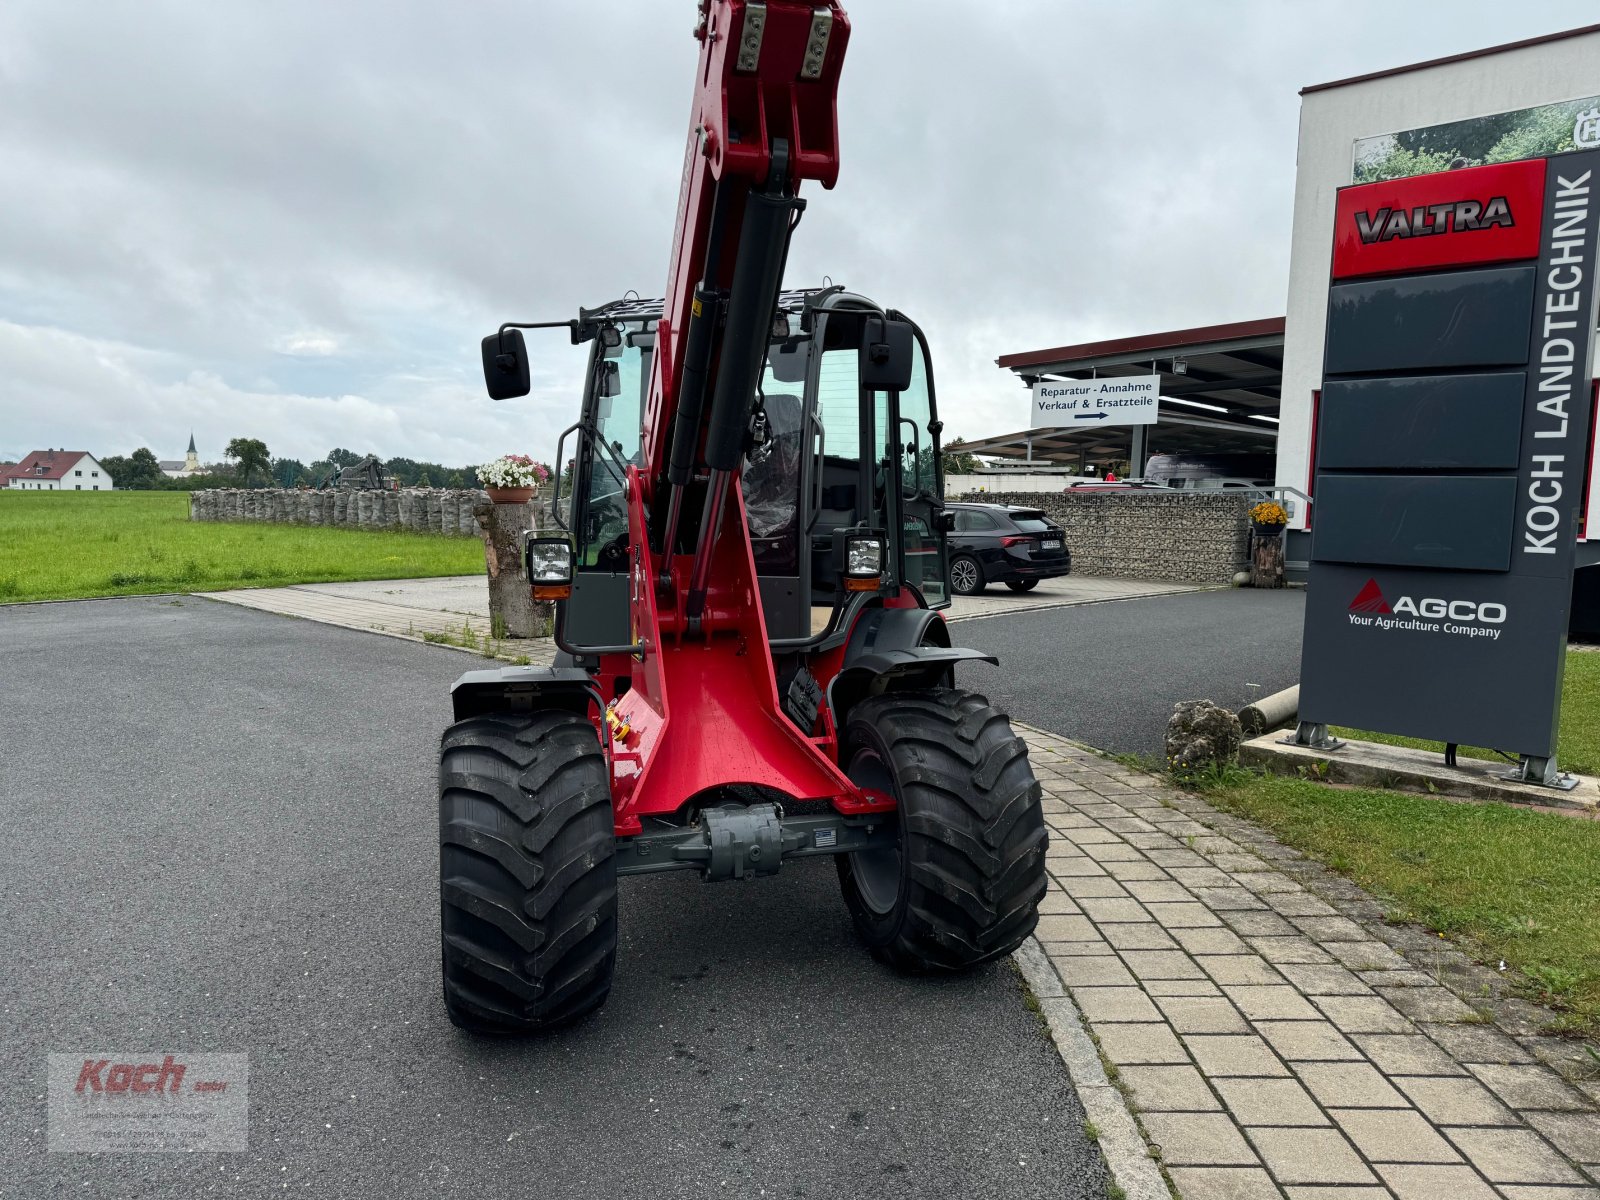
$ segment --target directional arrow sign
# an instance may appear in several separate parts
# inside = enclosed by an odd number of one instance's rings
[[[1033,385],[1030,428],[1066,427],[1082,421],[1099,421],[1109,425],[1154,424],[1157,420],[1160,376],[1105,377],[1085,380],[1040,380]]]

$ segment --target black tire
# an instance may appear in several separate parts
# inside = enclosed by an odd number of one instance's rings
[[[846,724],[843,764],[856,782],[890,791],[898,799],[900,840],[896,851],[836,856],[843,894],[859,935],[880,959],[908,971],[963,970],[1010,953],[1033,931],[1047,886],[1045,859],[1048,837],[1042,814],[1040,789],[1029,764],[1025,744],[1013,733],[1008,719],[980,695],[952,689],[887,693],[864,700],[851,709]]]
[[[441,922],[444,999],[450,1019],[459,1027],[477,1033],[531,1033],[566,1024],[601,1006],[610,991],[617,947],[616,864],[608,768],[596,733],[587,718],[568,711],[550,710],[525,714],[492,714],[459,721],[442,735],[439,777]]]
[[[1023,593],[1033,590],[1037,585],[1038,579],[1008,580],[1005,585],[1014,592]]]
[[[984,591],[986,583],[983,567],[976,557],[966,554],[953,556],[950,562],[950,581],[952,590],[958,595],[969,596],[978,595]]]

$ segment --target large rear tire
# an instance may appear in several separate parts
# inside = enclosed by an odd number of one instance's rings
[[[616,876],[608,768],[596,733],[587,718],[569,711],[548,710],[529,714],[494,714],[461,720],[443,734],[440,762],[440,867],[443,991],[449,1017],[457,1026],[478,1033],[531,1033],[570,1023],[600,1006],[609,995],[617,947]]]
[[[1028,762],[1025,744],[1013,733],[1008,718],[980,695],[951,689],[887,693],[858,702],[847,717],[843,760],[852,781],[896,796],[900,836],[896,849],[837,856],[841,887],[858,933],[878,958],[900,968],[917,971],[966,969],[1012,952],[1037,924],[1037,907],[1046,890],[1045,853],[1048,843],[1039,787]]]

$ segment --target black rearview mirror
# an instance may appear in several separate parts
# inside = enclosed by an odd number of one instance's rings
[[[510,328],[482,339],[482,359],[485,382],[489,396],[496,401],[528,395],[531,387],[529,365],[523,336],[520,329]]]
[[[796,342],[782,343],[775,351],[769,353],[768,364],[774,379],[782,383],[803,383],[806,377],[809,357],[808,343]]]
[[[861,385],[869,390],[904,391],[910,386],[913,374],[915,343],[912,327],[909,322],[869,316],[864,323],[860,353]]]

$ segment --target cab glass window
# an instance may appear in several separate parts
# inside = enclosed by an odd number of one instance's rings
[[[601,444],[588,448],[585,519],[577,533],[579,566],[615,571],[627,569],[628,524],[623,487],[627,467],[641,464],[640,424],[653,351],[649,346],[628,345],[626,337],[622,345],[608,349],[595,363],[595,376],[592,382],[595,428]]]

